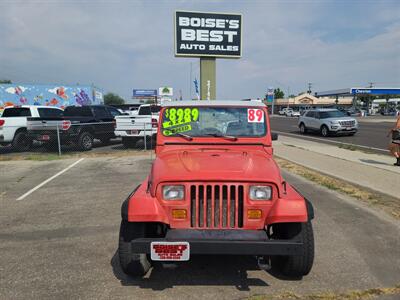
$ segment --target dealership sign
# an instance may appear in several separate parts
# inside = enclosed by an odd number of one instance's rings
[[[270,87],[267,90],[267,102],[273,102],[274,100],[274,88]]]
[[[176,11],[175,16],[175,56],[195,56],[199,57],[203,56],[237,58],[241,57],[242,51],[242,14],[207,13],[180,11]]]
[[[133,97],[153,97],[157,96],[157,90],[153,89],[133,89]]]
[[[173,95],[173,89],[172,87],[168,87],[164,86],[165,87],[160,87],[158,93],[159,96],[167,96],[172,97]]]
[[[351,94],[364,94],[381,95],[400,94],[400,89],[394,88],[351,88]]]

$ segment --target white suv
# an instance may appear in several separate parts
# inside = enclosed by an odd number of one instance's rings
[[[358,130],[358,123],[356,119],[345,115],[340,111],[336,109],[315,109],[306,111],[299,119],[298,124],[301,133],[305,134],[309,131],[316,131],[320,132],[322,136],[326,137],[332,134],[341,134],[354,135]]]

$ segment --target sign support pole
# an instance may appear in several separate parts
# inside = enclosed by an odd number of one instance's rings
[[[201,57],[200,60],[200,96],[201,100],[215,100],[216,98],[216,57]]]

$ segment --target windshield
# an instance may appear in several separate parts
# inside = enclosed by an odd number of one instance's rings
[[[227,136],[232,137],[260,137],[265,135],[267,130],[264,111],[258,108],[238,107],[170,107],[164,110],[162,118],[162,133],[166,136],[170,136],[182,133],[191,137]]]
[[[345,116],[342,112],[337,110],[338,111],[332,111],[320,112],[320,117],[321,119],[332,118],[336,118],[345,117]]]

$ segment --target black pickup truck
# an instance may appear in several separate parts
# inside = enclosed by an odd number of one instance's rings
[[[43,142],[45,147],[51,149],[56,149],[58,141],[57,135],[59,135],[61,144],[75,144],[80,150],[85,151],[91,150],[93,146],[93,139],[99,139],[104,143],[108,143],[110,139],[115,137],[114,132],[114,117],[122,113],[115,108],[104,105],[92,105],[90,106],[72,106],[66,107],[61,117],[28,118],[27,125],[28,133],[29,137],[35,140]]]

